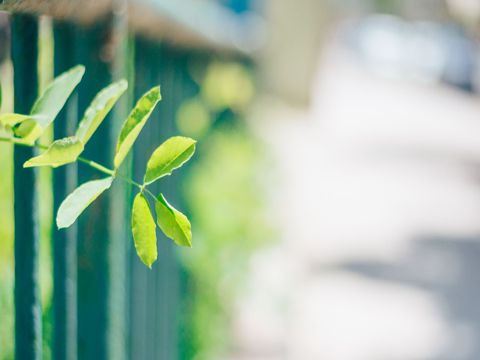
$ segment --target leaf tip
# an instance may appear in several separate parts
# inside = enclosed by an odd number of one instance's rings
[[[118,82],[121,88],[123,89],[127,89],[128,87],[128,81],[125,79],[120,79],[122,80],[118,80],[120,81]]]
[[[156,261],[157,259],[155,256],[155,260],[154,258],[151,262],[144,262],[144,264],[150,269],[148,270],[152,270],[153,265]]]
[[[59,230],[64,229],[69,227],[69,225],[58,219],[58,216],[56,220],[57,229]]]
[[[151,94],[152,94],[156,97],[157,101],[160,101],[162,98],[161,94],[161,90],[160,85],[157,85],[150,90]]]
[[[85,72],[86,68],[85,67],[83,64],[79,64],[75,66],[71,69],[74,71],[78,71],[83,76]]]

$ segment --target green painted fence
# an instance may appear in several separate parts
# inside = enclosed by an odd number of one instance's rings
[[[95,359],[178,359],[182,357],[180,329],[183,277],[173,244],[158,233],[158,260],[152,270],[147,269],[135,255],[130,232],[130,206],[133,199],[128,188],[118,183],[111,192],[92,205],[79,220],[78,225],[59,231],[52,225],[53,273],[53,358],[58,360]],[[141,30],[141,14],[137,11],[133,20],[127,16],[130,9],[127,2],[113,1],[114,6],[91,21],[83,22],[73,16],[52,21],[52,34],[54,41],[54,73],[58,74],[78,63],[84,64],[87,70],[84,79],[55,122],[54,133],[56,138],[72,133],[83,110],[99,90],[114,80],[124,77],[130,81],[130,89],[87,146],[85,155],[100,163],[109,164],[118,130],[135,99],[157,83],[161,85],[163,99],[143,131],[129,160],[130,167],[126,170],[138,179],[144,171],[147,157],[159,143],[175,133],[175,116],[180,103],[198,93],[198,87],[191,77],[188,68],[193,58],[200,57],[202,62],[221,53],[238,56],[237,50],[231,51],[224,39],[218,45],[210,34],[206,38],[201,30],[178,22],[172,27],[181,35],[177,44],[166,36],[165,42]],[[15,223],[15,355],[17,359],[42,359],[42,314],[39,298],[38,267],[39,263],[38,184],[36,168],[23,169],[22,163],[33,155],[31,148],[14,147]],[[31,14],[47,11],[46,15],[58,16],[51,6],[35,8],[34,2],[8,0],[0,4],[0,9],[11,10],[11,53],[14,71],[15,112],[28,113],[37,94],[38,84],[37,64],[38,58],[38,16]],[[53,172],[53,209],[55,213],[61,201],[79,184],[95,178],[99,175],[81,164],[62,167]],[[177,183],[168,179],[162,182],[162,191],[175,201],[178,197]],[[160,22],[162,6],[155,8]]]

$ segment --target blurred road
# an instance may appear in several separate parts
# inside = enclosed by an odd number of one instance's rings
[[[449,88],[376,77],[356,63],[345,50],[333,47],[322,56],[311,108],[307,111],[293,109],[269,99],[262,100],[252,118],[259,134],[268,145],[279,167],[278,172],[270,175],[275,184],[271,196],[271,207],[281,234],[280,242],[254,257],[247,290],[239,302],[235,323],[235,344],[231,360],[287,360],[480,359],[480,222],[480,100]]]

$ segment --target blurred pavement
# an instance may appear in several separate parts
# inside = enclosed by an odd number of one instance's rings
[[[254,257],[249,282],[236,312],[233,360],[287,360],[480,359],[480,283],[477,279],[480,269],[480,100],[449,88],[376,77],[356,63],[344,49],[333,46],[322,55],[311,108],[307,111],[292,109],[272,99],[261,100],[252,121],[262,139],[268,144],[279,167],[271,176],[274,184],[270,203],[282,240]]]

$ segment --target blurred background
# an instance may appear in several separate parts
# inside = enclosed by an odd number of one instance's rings
[[[149,274],[133,255],[128,232],[121,237],[126,241],[120,289],[109,294],[123,299],[109,321],[124,329],[114,342],[122,355],[114,358],[151,359],[310,360],[439,359],[472,360],[480,358],[480,292],[477,279],[480,272],[480,1],[474,0],[183,0],[178,2],[137,0],[144,8],[128,7],[132,30],[148,26],[125,52],[126,63],[141,63],[152,38],[159,39],[161,51],[147,60],[164,71],[161,75],[135,70],[135,93],[152,81],[161,83],[165,109],[151,118],[168,124],[144,130],[157,141],[169,132],[195,137],[200,142],[193,163],[165,185],[192,220],[194,248],[175,249],[162,237],[158,249],[164,251]],[[14,359],[13,312],[14,266],[12,147],[0,142],[0,240],[0,359]],[[41,241],[40,256],[40,283],[43,325],[43,358],[53,358],[53,247],[54,243],[52,172],[44,169],[39,176]],[[57,17],[85,25],[78,17],[48,6],[41,10],[39,45],[39,88],[44,88],[54,75],[55,24]],[[0,14],[0,77],[3,89],[3,111],[13,110],[13,71],[9,53],[9,14]],[[148,145],[140,145],[131,161],[133,176],[143,170]],[[78,306],[82,314],[82,291],[89,291],[89,284],[82,280],[82,241],[79,237]],[[89,331],[79,326],[79,359],[91,357],[82,354],[82,336]],[[152,5],[160,15],[153,19],[140,12]]]

